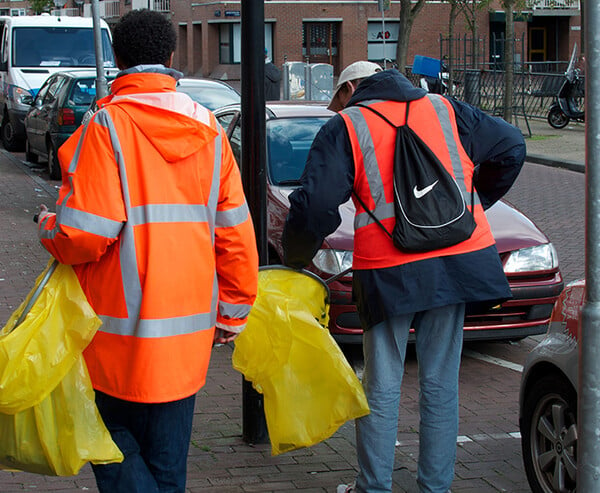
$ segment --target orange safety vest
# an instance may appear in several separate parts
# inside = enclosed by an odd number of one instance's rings
[[[430,258],[473,252],[493,245],[495,241],[476,192],[471,197],[471,188],[474,165],[463,148],[459,137],[453,108],[445,98],[432,94],[412,102],[408,124],[433,152],[457,182],[469,207],[474,201],[474,216],[477,226],[471,237],[467,240],[451,247],[425,252],[408,253],[399,250],[354,197],[356,209],[353,268],[358,269],[371,269],[392,267]],[[358,106],[352,106],[342,111],[341,115],[345,122],[351,143],[355,167],[354,191],[391,234],[395,223],[393,192],[393,165],[396,130],[373,112]],[[406,112],[406,103],[394,101],[367,101],[361,104],[370,106],[385,116],[395,125],[403,125]]]
[[[73,264],[84,291],[103,324],[84,353],[94,388],[116,397],[137,402],[167,402],[193,395],[204,385],[216,326],[236,332],[242,331],[256,294],[258,263],[254,230],[242,187],[239,171],[225,134],[210,111],[193,102],[187,95],[175,92],[175,79],[167,75],[146,73],[121,76],[114,81],[111,95],[84,129],[80,128],[58,151],[64,177],[57,204],[57,214],[48,216],[39,227],[42,244],[62,263]]]

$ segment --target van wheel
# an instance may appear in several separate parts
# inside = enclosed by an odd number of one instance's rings
[[[61,180],[61,171],[56,149],[52,142],[49,140],[47,149],[48,155],[48,167],[50,178],[54,180]]]
[[[18,139],[15,130],[14,125],[6,114],[3,119],[3,123],[0,129],[2,141],[4,148],[8,151],[13,152],[22,150],[23,146],[22,140]]]
[[[38,162],[38,155],[31,151],[30,145],[28,139],[26,139],[25,144],[25,159],[29,162],[34,164]]]

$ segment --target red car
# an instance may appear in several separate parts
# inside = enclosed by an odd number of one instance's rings
[[[519,419],[524,467],[531,490],[536,493],[556,492],[573,493],[577,492],[578,437],[581,432],[578,428],[577,393],[578,388],[580,327],[581,310],[585,299],[585,280],[578,280],[569,284],[557,300],[546,335],[530,352],[525,363],[520,386]]]
[[[563,282],[555,249],[548,239],[527,217],[505,202],[499,202],[488,210],[487,214],[513,295],[513,299],[486,311],[479,311],[474,307],[467,310],[464,340],[515,340],[545,332],[554,302],[562,290]],[[335,114],[320,103],[277,102],[267,104],[266,113],[267,157],[267,214],[269,254],[269,264],[282,264],[283,254],[281,236],[289,206],[288,196],[297,187],[314,137],[323,124]],[[308,268],[325,280],[340,273],[352,266],[354,205],[349,201],[340,207],[342,222],[339,228],[325,240]],[[352,278],[350,273],[329,284],[331,292],[330,331],[339,343],[361,343],[362,330],[357,312],[352,300]],[[241,153],[240,105],[232,105],[215,110],[216,116],[226,130],[236,158],[240,162]]]

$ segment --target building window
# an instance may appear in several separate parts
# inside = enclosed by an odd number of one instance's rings
[[[241,63],[241,23],[223,23],[219,25],[219,63],[224,64],[237,64]],[[265,44],[270,56],[273,52],[272,35],[272,27],[271,23],[265,23]]]
[[[368,23],[368,60],[375,62],[383,62],[384,58],[395,61],[397,48],[399,28],[399,22],[389,21],[372,21]]]

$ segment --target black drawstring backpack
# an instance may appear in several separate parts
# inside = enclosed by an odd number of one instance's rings
[[[405,124],[396,127],[387,117],[370,107],[358,105],[376,114],[397,130],[393,165],[395,225],[391,235],[355,192],[356,198],[362,206],[392,240],[397,249],[412,252],[424,252],[449,247],[469,239],[477,226],[472,214],[473,206],[473,188],[471,192],[471,212],[455,179],[418,135],[408,126],[409,102],[407,102]]]

